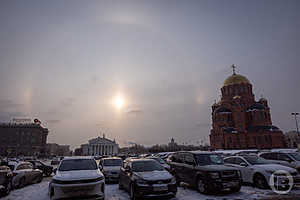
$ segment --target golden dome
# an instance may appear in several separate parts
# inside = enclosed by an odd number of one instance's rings
[[[235,74],[232,75],[225,80],[223,84],[223,88],[225,86],[239,84],[245,83],[246,84],[250,84],[249,80],[245,77],[241,75]]]

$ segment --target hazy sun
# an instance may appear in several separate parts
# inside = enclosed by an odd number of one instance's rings
[[[113,101],[114,106],[118,109],[120,109],[124,106],[125,102],[123,97],[121,96],[116,96]]]

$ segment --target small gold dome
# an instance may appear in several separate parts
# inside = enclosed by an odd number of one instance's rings
[[[246,84],[250,84],[249,80],[245,77],[241,75],[235,74],[232,75],[225,80],[223,84],[223,88],[225,86],[239,84],[245,83]]]

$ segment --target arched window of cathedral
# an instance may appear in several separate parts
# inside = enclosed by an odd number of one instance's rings
[[[265,119],[267,119],[267,114],[268,113],[264,112]]]
[[[229,87],[229,95],[232,95],[232,89],[233,88]]]

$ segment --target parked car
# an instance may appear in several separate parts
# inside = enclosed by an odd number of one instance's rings
[[[17,188],[21,188],[29,184],[38,183],[39,183],[42,181],[43,177],[43,173],[42,171],[38,169],[34,169],[32,164],[29,162],[18,162],[10,161],[12,162],[8,162],[8,165],[10,169],[11,169],[13,174],[12,183],[12,187]]]
[[[231,167],[225,166],[222,158],[218,155],[216,153],[196,151],[197,152],[179,152],[175,153],[169,158],[170,162],[169,163],[171,168],[170,172],[176,177],[177,183],[184,182],[197,189],[201,193],[207,193],[218,192],[228,190],[232,192],[236,192],[240,191],[241,185],[241,176],[240,171],[235,168]]]
[[[99,199],[103,200],[105,198],[105,194],[104,190],[105,188],[104,177],[99,169],[95,160],[93,157],[65,157],[60,163],[58,167],[54,172],[55,174],[52,180],[49,184],[49,188],[48,193],[51,199],[62,199],[67,198],[71,199],[76,198],[88,198]]]
[[[139,198],[144,199],[150,197],[175,197],[177,192],[176,180],[173,176],[160,165],[157,161],[150,159],[126,159],[120,172],[119,188],[124,189],[128,191],[132,200]]]
[[[6,195],[8,195],[10,192],[12,187],[11,182],[13,174],[12,173],[11,169],[7,166],[2,165],[1,167],[0,165],[0,194],[1,196]]]
[[[266,152],[268,153],[263,153],[259,154],[259,156],[265,159],[270,160],[274,160],[281,161],[281,164],[284,165],[295,168],[300,174],[300,153],[298,152]]]
[[[168,171],[170,170],[170,167],[162,158],[158,157],[150,156],[146,158],[148,159],[152,159],[157,161],[158,162]]]
[[[122,159],[117,157],[111,157],[109,158],[103,158],[100,160],[99,167],[102,172],[103,173],[105,177],[105,181],[110,182],[117,182],[119,181],[120,169],[122,167],[122,163],[123,163]]]
[[[272,174],[276,175],[275,172],[279,170],[284,170],[292,175],[294,184],[300,184],[300,178],[299,173],[295,169],[281,165],[277,164],[272,164],[268,161],[262,158],[255,155],[244,155],[242,156],[231,156],[224,159],[225,164],[237,168],[241,171],[242,177],[243,182],[247,183],[251,183],[258,188],[262,189],[266,189],[270,187],[270,179]],[[286,176],[282,176],[282,182],[273,181],[280,187],[289,187],[288,183]],[[276,181],[280,176],[275,176]]]
[[[54,157],[51,161],[51,165],[59,165],[60,161],[60,159],[56,157]]]
[[[53,166],[51,166],[47,165],[42,162],[38,160],[31,160],[27,161],[30,162],[33,166],[34,169],[40,169],[43,173],[44,175],[48,177],[51,176],[51,175],[53,171]]]

